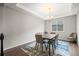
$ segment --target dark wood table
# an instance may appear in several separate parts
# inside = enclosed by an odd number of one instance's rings
[[[51,44],[51,40],[56,40],[54,38],[59,34],[45,34],[44,33],[43,38],[48,40],[49,44],[49,57],[51,54],[50,46]],[[53,50],[54,52],[54,49]]]

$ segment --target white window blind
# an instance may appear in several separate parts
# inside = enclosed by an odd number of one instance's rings
[[[63,31],[63,21],[55,20],[57,21],[53,21],[52,26],[52,31]]]

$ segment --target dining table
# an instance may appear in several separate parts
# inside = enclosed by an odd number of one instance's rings
[[[51,54],[51,49],[50,44],[51,46],[51,40],[56,40],[55,37],[59,34],[55,33],[57,34],[43,34],[43,39],[47,39],[49,43],[48,42],[49,46],[49,57]],[[54,52],[54,49],[53,50]],[[53,54],[54,56],[54,53]]]

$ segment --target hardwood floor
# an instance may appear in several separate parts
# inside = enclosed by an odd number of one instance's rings
[[[18,47],[17,47],[4,51],[4,55],[7,56],[28,56],[28,54],[26,54],[23,50]]]
[[[28,56],[28,53],[26,53],[20,48],[22,47],[16,47],[14,48],[9,49],[5,51],[4,50],[4,55],[7,56]],[[79,56],[79,47],[76,45],[78,44],[72,43],[70,45],[69,51],[70,51],[69,55],[72,56]]]
[[[73,56],[79,56],[79,48],[77,44],[75,44],[71,43],[70,46],[70,55]]]

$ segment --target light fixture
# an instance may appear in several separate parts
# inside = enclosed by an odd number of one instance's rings
[[[50,21],[53,17],[52,14],[55,10],[55,8],[54,4],[50,3],[44,3],[46,4],[42,4],[39,9],[40,9],[40,13],[41,11],[44,15],[45,13],[45,19],[48,20],[49,19]]]
[[[51,8],[48,8],[49,13],[48,16],[48,20],[51,20],[53,18],[52,13],[52,12]]]

